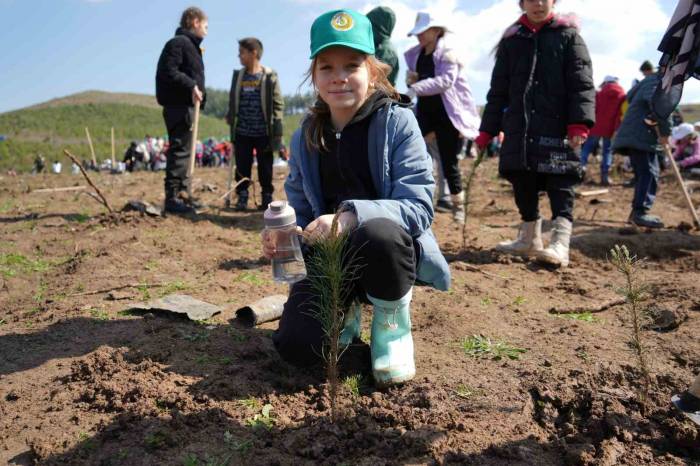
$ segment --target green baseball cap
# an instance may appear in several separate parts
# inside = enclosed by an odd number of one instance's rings
[[[310,35],[311,43],[310,47],[312,60],[320,52],[326,48],[333,46],[344,46],[367,54],[374,55],[375,51],[372,27],[370,21],[365,15],[350,9],[341,9],[328,12],[318,17],[312,25]]]

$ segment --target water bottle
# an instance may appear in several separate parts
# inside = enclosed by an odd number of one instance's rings
[[[294,283],[305,278],[307,274],[296,228],[296,215],[294,209],[284,201],[274,201],[269,204],[264,214],[265,229],[272,235],[276,244],[276,253],[272,258],[273,279],[279,282]]]

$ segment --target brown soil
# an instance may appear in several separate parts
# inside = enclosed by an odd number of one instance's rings
[[[366,344],[354,348],[355,363],[345,362],[343,375],[362,374],[358,392],[342,387],[342,420],[332,425],[322,368],[300,371],[279,360],[269,337],[276,323],[249,330],[231,324],[236,308],[270,294],[284,292],[286,287],[272,282],[270,265],[260,255],[259,234],[262,225],[260,212],[234,213],[215,208],[195,218],[150,218],[133,211],[111,220],[89,196],[73,192],[31,193],[33,189],[85,183],[70,175],[3,177],[0,189],[0,463],[88,465],[303,464],[541,464],[606,465],[687,464],[700,461],[700,430],[671,407],[670,396],[685,389],[700,370],[699,236],[685,228],[688,213],[669,174],[664,177],[656,209],[671,228],[653,232],[634,230],[625,224],[632,191],[617,185],[594,203],[588,197],[577,200],[571,267],[555,271],[493,252],[494,244],[515,234],[518,219],[508,185],[497,178],[494,160],[483,164],[475,182],[468,248],[462,251],[461,229],[451,224],[450,214],[437,214],[434,228],[454,274],[450,293],[417,287],[412,307],[418,376],[402,387],[379,391],[371,385]],[[643,332],[653,371],[651,394],[644,406],[639,399],[641,378],[628,345],[631,325],[624,305],[594,315],[594,321],[567,319],[550,314],[548,309],[598,305],[615,298],[623,279],[606,260],[614,244],[624,244],[645,260],[640,271],[652,291],[644,306],[653,308],[655,319]],[[129,313],[131,303],[177,291],[225,307],[225,313],[199,324],[164,314]],[[122,176],[99,175],[95,178],[115,207],[133,198],[162,203],[162,174],[141,173]],[[460,341],[478,333],[527,350],[516,359],[475,359],[464,353]],[[218,192],[200,191],[201,199],[217,207],[225,185],[225,170],[198,170],[199,186],[216,185]],[[131,284],[140,285],[92,294],[87,293]],[[285,172],[275,173],[280,194]],[[543,215],[550,215],[543,196]],[[261,413],[269,403],[269,419]]]

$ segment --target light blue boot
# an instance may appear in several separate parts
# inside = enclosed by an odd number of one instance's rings
[[[382,387],[405,382],[412,379],[415,375],[414,348],[411,332],[410,307],[412,296],[412,287],[405,296],[395,301],[387,301],[372,297],[368,295],[368,299],[374,304],[371,332],[371,354],[373,373],[376,385]]]
[[[355,338],[360,338],[361,332],[361,309],[362,307],[360,303],[354,302],[349,308],[344,319],[344,325],[339,338],[339,347],[342,349],[347,348],[352,343]]]

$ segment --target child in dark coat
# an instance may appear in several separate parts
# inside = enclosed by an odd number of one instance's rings
[[[569,244],[572,228],[574,200],[574,187],[581,179],[582,172],[577,152],[594,123],[595,88],[592,77],[591,62],[587,48],[581,37],[574,17],[555,15],[553,8],[557,0],[520,0],[520,6],[525,12],[517,22],[507,29],[497,47],[495,64],[477,144],[482,150],[500,130],[505,134],[500,156],[499,171],[513,186],[515,201],[523,221],[517,239],[500,243],[496,249],[508,253],[535,257],[539,261],[556,266],[566,267],[569,262]],[[538,202],[538,192],[547,191],[551,206],[553,221],[551,241],[547,249],[543,248]]]

